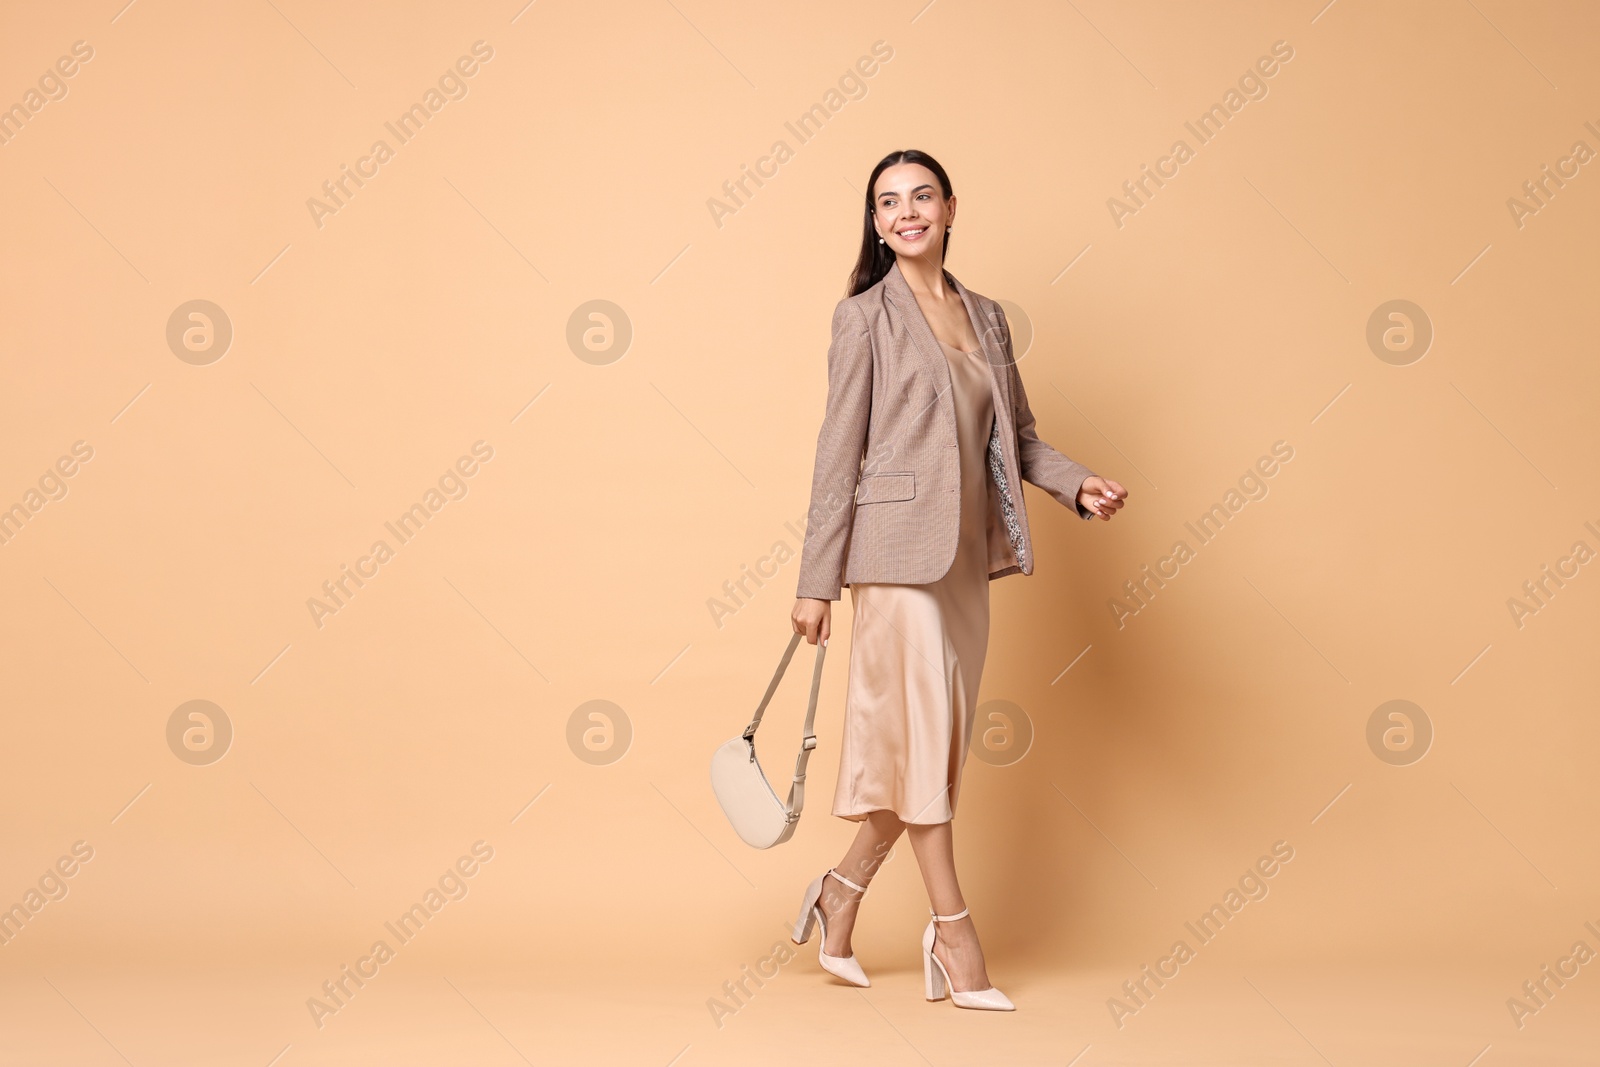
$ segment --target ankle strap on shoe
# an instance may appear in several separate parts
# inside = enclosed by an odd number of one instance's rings
[[[945,921],[953,921],[965,917],[969,914],[969,909],[965,907],[960,912],[950,915],[940,915],[930,909],[930,914],[934,920]]]
[[[831,869],[828,873],[849,887],[861,893],[866,893],[867,887],[859,885],[839,874],[836,870]]]

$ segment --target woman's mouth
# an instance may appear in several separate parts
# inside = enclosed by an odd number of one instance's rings
[[[914,241],[920,239],[926,232],[926,227],[910,228],[906,230],[899,231],[899,236],[908,241]]]

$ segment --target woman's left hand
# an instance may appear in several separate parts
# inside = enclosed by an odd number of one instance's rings
[[[1109,521],[1116,511],[1125,505],[1128,494],[1126,489],[1115,481],[1097,476],[1090,476],[1084,480],[1077,498],[1079,504],[1105,521]]]

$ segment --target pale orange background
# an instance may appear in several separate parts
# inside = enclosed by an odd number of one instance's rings
[[[11,507],[80,439],[94,454],[0,551],[5,703],[0,904],[10,906],[80,839],[95,854],[0,952],[0,1061],[7,1064],[722,1063],[1578,1063],[1595,1044],[1600,978],[1589,965],[1519,1030],[1505,1002],[1600,923],[1594,694],[1600,579],[1588,565],[1519,629],[1506,602],[1580,540],[1600,550],[1593,309],[1600,182],[1592,162],[1519,229],[1506,202],[1600,123],[1600,9],[1579,2],[996,4],[315,4],[11,3],[0,17],[0,106],[16,102],[79,39],[95,54],[0,152],[4,204],[0,506]],[[960,203],[948,268],[1032,331],[1021,368],[1044,439],[1132,491],[1115,522],[1083,523],[1028,486],[1037,572],[996,582],[983,697],[1023,708],[1036,736],[1011,766],[970,759],[955,828],[959,871],[997,982],[1020,1006],[1005,1017],[923,1002],[917,946],[928,902],[905,841],[878,877],[854,938],[871,990],[826,980],[809,943],[720,1028],[706,1003],[780,942],[807,881],[839,858],[855,826],[830,816],[849,645],[849,595],[836,604],[805,815],[792,842],[758,853],[733,835],[707,784],[711,750],[743,726],[788,634],[797,559],[718,626],[707,605],[803,516],[826,386],[828,323],[858,245],[863,186],[876,159],[906,146],[931,151],[949,170]],[[1106,1004],[1279,839],[1296,851],[1258,900],[1121,1029]],[[320,1030],[305,1004],[480,839],[495,850],[468,887]],[[1280,439],[1295,455],[1140,614],[1119,628],[1107,604]],[[1105,206],[1280,39],[1295,53],[1211,143],[1120,229]],[[314,624],[307,603],[481,439],[494,456],[336,615]],[[494,57],[322,227],[305,206],[480,39]],[[1423,760],[1392,767],[1367,747],[1367,718],[1391,698],[1419,704],[1436,732]],[[1397,297],[1422,306],[1436,333],[1423,359],[1394,367],[1366,346],[1368,316]],[[235,734],[222,760],[193,767],[167,747],[173,709],[200,698],[223,708]],[[194,298],[219,304],[235,333],[222,359],[193,366],[166,345],[168,317]],[[633,735],[621,759],[595,766],[568,747],[568,719],[591,699],[618,704]],[[787,780],[811,660],[804,645],[761,734],[770,777]],[[598,298],[621,307],[634,336],[609,364],[580,360],[567,339],[573,311]],[[807,144],[786,129],[881,39],[894,52]],[[719,227],[707,203],[782,138],[795,154]]]

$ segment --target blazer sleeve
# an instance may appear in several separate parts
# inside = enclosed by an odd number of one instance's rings
[[[855,494],[868,431],[872,389],[872,350],[866,317],[853,301],[846,297],[837,304],[832,321],[832,338],[828,352],[828,390],[824,418],[818,435],[806,534],[801,555],[797,593],[800,598],[840,600],[849,537],[855,508]]]
[[[1038,436],[1024,386],[1012,350],[1011,336],[1003,312],[996,305],[1004,332],[1009,375],[1011,379],[1015,421],[1017,431],[1020,472],[1023,479],[1043,489],[1064,506],[1073,509],[1081,519],[1092,520],[1096,515],[1078,503],[1077,498],[1085,479],[1097,475],[1086,466],[1064,455]]]

